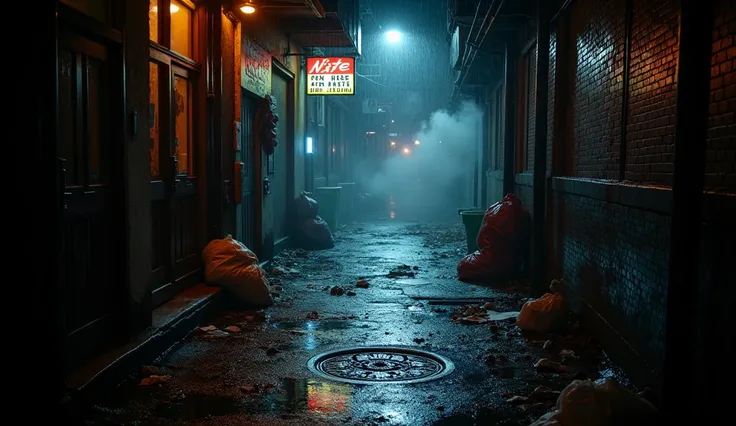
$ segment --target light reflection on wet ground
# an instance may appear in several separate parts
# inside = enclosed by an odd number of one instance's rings
[[[499,331],[484,325],[462,325],[450,320],[452,309],[471,300],[492,300],[499,312],[519,310],[522,294],[459,283],[454,276],[455,264],[464,251],[465,240],[459,220],[451,226],[382,220],[371,223],[353,224],[336,234],[337,248],[281,260],[282,264],[300,272],[276,278],[284,288],[276,305],[266,310],[267,316],[264,321],[253,320],[253,312],[226,312],[209,321],[220,329],[237,323],[244,331],[215,339],[199,332],[155,362],[172,380],[156,387],[139,387],[137,377],[103,398],[90,416],[92,424],[191,425],[419,425],[526,424],[546,411],[554,402],[526,409],[505,402],[509,394],[527,395],[540,384],[559,391],[575,377],[596,377],[617,372],[597,351],[564,336],[522,336],[512,322],[499,321]],[[368,345],[401,346],[429,350],[453,360],[456,369],[450,376],[436,381],[410,385],[349,385],[318,379],[305,368],[308,360],[319,353],[347,347]],[[557,351],[574,348],[581,358],[571,361],[568,375],[535,371],[532,364],[542,356],[558,361]],[[418,268],[414,278],[388,276],[389,271],[403,264]],[[355,296],[331,296],[325,289],[336,284],[355,291]],[[370,281],[370,288],[354,288],[360,276]],[[555,351],[544,350],[541,344],[548,339],[555,340]],[[483,361],[491,353],[499,360],[490,365]],[[309,312],[318,312],[319,319],[306,319]]]

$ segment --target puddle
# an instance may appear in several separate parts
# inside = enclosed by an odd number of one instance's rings
[[[406,279],[400,279],[395,281],[396,284],[407,285],[428,285],[432,284],[429,281],[421,279],[415,279],[410,278]]]
[[[284,321],[271,324],[273,328],[285,330],[319,330],[323,331],[340,330],[364,328],[369,328],[369,324],[357,324],[353,321],[343,320],[324,320],[320,321]]]
[[[338,414],[352,411],[352,400],[353,386],[345,384],[327,383],[306,379],[284,379],[274,391],[236,397],[204,394],[186,394],[182,400],[174,402],[161,402],[154,410],[153,414],[167,419],[188,420],[245,413],[252,414],[277,413],[303,413]]]

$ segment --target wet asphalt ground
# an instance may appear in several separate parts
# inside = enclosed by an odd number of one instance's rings
[[[234,310],[219,313],[150,366],[142,366],[141,376],[133,377],[105,395],[88,412],[86,424],[129,425],[526,425],[554,407],[557,393],[574,379],[614,376],[623,384],[627,383],[588,336],[572,320],[569,329],[558,334],[532,335],[520,332],[511,319],[479,324],[463,324],[453,311],[469,303],[486,304],[497,312],[518,311],[527,296],[523,281],[490,286],[465,284],[456,280],[456,263],[466,252],[464,231],[457,216],[446,221],[431,223],[382,218],[348,224],[336,233],[336,248],[318,252],[288,251],[275,260],[270,284],[277,303],[262,311]],[[309,371],[306,364],[313,356],[327,351],[364,346],[389,346],[425,350],[441,355],[454,363],[455,370],[444,378],[417,384],[347,384],[325,379]],[[533,366],[541,358],[564,362],[565,372],[540,370]],[[164,377],[164,382],[143,387],[140,381],[153,374]],[[331,295],[333,286],[342,286],[343,295]],[[360,278],[370,283],[367,288],[355,287]]]

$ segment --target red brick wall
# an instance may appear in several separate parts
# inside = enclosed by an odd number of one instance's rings
[[[627,149],[625,173],[625,179],[640,182],[671,185],[674,159],[675,86],[678,57],[678,35],[679,15],[677,11],[677,2],[670,0],[635,0],[633,14],[629,93],[629,107],[627,133]]]
[[[589,178],[618,179],[620,151],[620,135],[623,70],[623,59],[625,51],[625,0],[589,0],[582,2],[576,2],[572,8],[572,29],[575,40],[577,73],[573,92],[574,136],[572,147],[574,160],[572,166],[573,176]]]
[[[706,185],[709,189],[721,192],[736,193],[736,34],[736,7],[732,0],[720,0],[717,4],[716,18],[713,30],[713,43],[710,117],[707,147],[706,180]]]

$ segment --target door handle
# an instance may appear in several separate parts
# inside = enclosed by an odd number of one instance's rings
[[[270,180],[267,178],[269,177],[265,177],[262,184],[263,186],[263,196],[271,194],[270,193]]]

